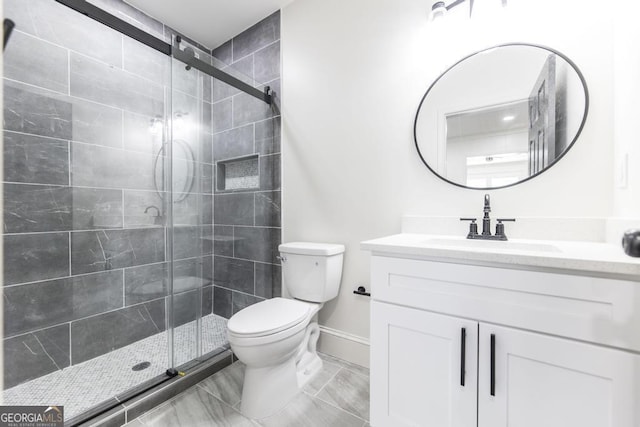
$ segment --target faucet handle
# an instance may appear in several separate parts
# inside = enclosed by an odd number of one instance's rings
[[[513,218],[499,218],[495,220],[497,221],[496,228],[495,236],[499,238],[501,240],[507,240],[507,236],[505,235],[504,226],[503,222],[514,222],[517,220]]]
[[[478,235],[478,227],[476,222],[478,218],[460,218],[461,221],[470,221],[470,225],[469,232],[467,236],[468,239],[471,239]]]

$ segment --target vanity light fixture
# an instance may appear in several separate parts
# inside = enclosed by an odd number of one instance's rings
[[[444,1],[437,1],[433,3],[429,17],[429,21],[431,22],[442,17],[446,15],[448,11],[457,6],[461,4],[466,2],[467,0],[456,0],[447,6]],[[474,0],[469,0],[472,4]]]
[[[429,22],[436,20],[446,15],[448,11],[459,5],[469,1],[469,16],[471,16],[474,10],[474,5],[475,1],[483,3],[482,10],[486,9],[488,2],[495,2],[497,7],[498,4],[503,7],[507,7],[508,0],[454,0],[451,4],[447,5],[444,1],[437,1],[433,3],[429,17]]]

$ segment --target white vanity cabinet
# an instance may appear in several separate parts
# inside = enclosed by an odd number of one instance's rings
[[[371,360],[371,424],[375,427],[422,426],[431,427],[640,427],[640,284],[633,281],[501,267],[470,265],[377,255],[372,256]]]

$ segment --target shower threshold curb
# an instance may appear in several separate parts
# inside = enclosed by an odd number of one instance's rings
[[[73,418],[65,422],[65,426],[94,427],[119,427],[137,418],[144,413],[170,399],[229,365],[233,362],[233,353],[227,349],[204,360],[192,362],[181,368],[185,375],[179,375],[154,386],[140,394],[128,393],[133,396],[126,401],[126,397],[117,397],[116,406],[103,412],[88,420],[84,417]]]

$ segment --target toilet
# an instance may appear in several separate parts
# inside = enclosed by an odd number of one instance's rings
[[[319,334],[317,314],[325,302],[335,298],[338,294],[342,273],[344,246],[339,244],[295,242],[279,245],[284,287],[291,298],[274,298],[246,307],[231,317],[227,325],[228,339],[232,350],[238,359],[246,365],[240,410],[245,416],[255,419],[260,419],[273,414],[286,405],[322,368],[322,361],[315,350]]]

